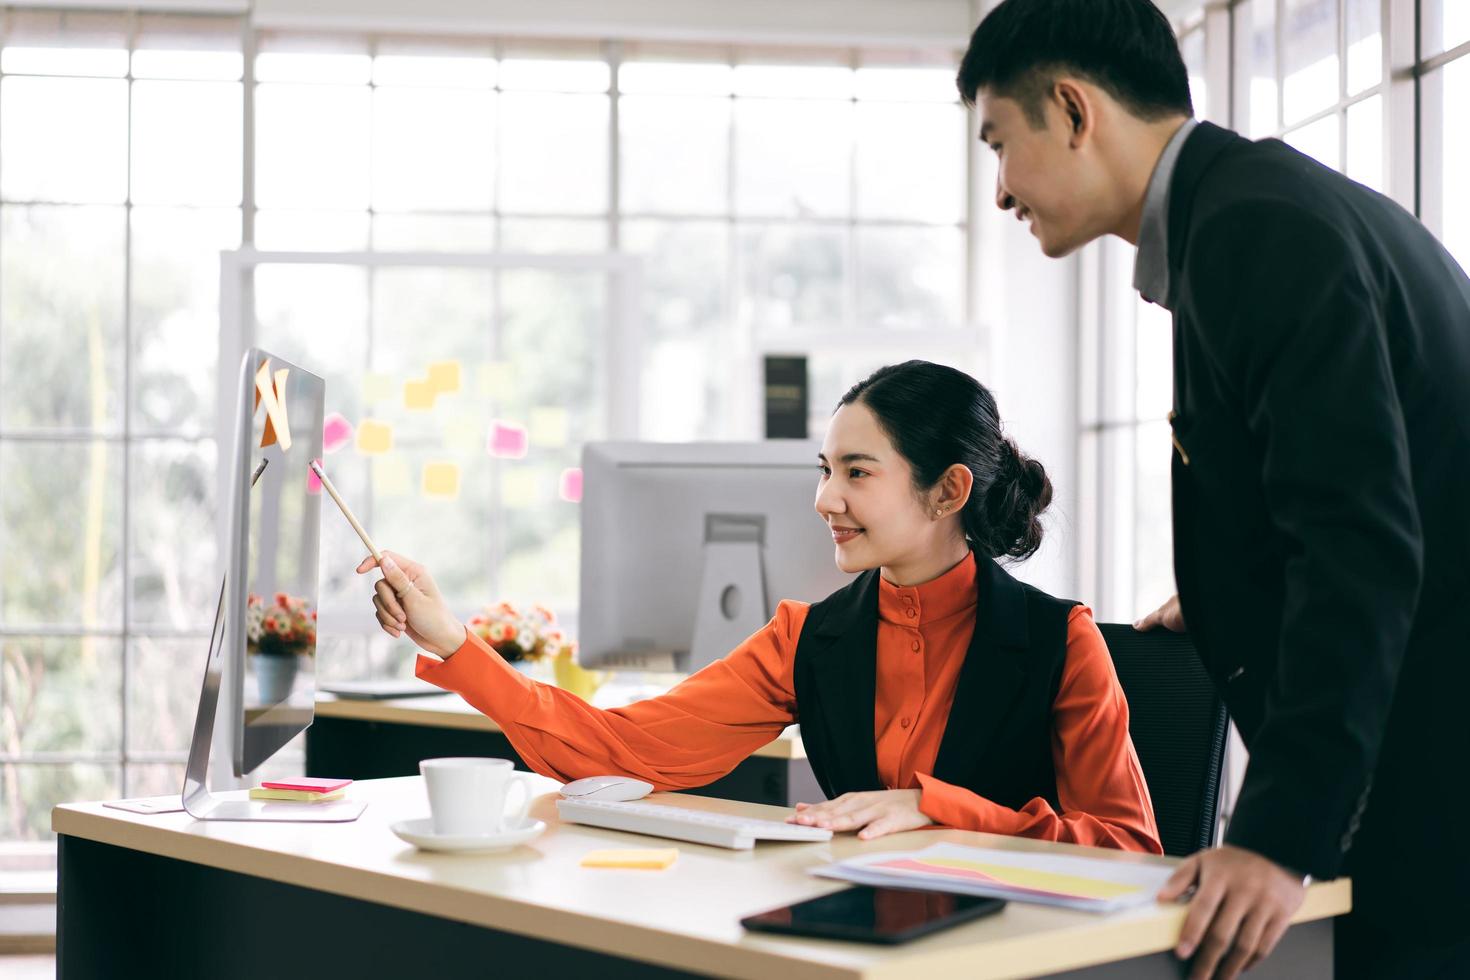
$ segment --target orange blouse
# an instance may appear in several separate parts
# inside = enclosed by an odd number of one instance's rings
[[[1061,813],[1039,796],[1016,811],[930,775],[942,740],[960,670],[973,633],[976,611],[976,564],[972,555],[938,578],[915,587],[899,587],[880,579],[875,727],[878,772],[886,787],[921,789],[920,810],[936,823],[957,828],[1162,854],[1147,787],[1128,732],[1128,708],[1101,635],[1085,606],[1071,610],[1063,675],[1053,707],[1052,751]],[[793,680],[794,655],[809,606],[782,600],[772,621],[724,658],[698,671],[664,695],[614,709],[596,709],[571,693],[524,676],[468,630],[464,644],[446,661],[420,656],[417,676],[462,697],[497,722],[528,766],[563,782],[592,775],[627,774],[648,781],[660,790],[694,788],[715,781],[799,719]]]

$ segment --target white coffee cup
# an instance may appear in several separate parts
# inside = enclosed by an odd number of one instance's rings
[[[527,774],[515,772],[512,761],[496,758],[448,757],[422,760],[419,767],[426,783],[434,833],[441,835],[486,835],[500,833],[524,822],[531,800],[531,785]],[[508,809],[507,804],[511,789],[519,785],[521,797],[517,806]]]

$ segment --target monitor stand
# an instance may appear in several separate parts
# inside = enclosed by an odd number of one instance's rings
[[[346,800],[318,803],[252,801],[245,790],[214,794],[208,789],[207,778],[222,674],[221,661],[224,645],[224,608],[225,584],[223,581],[214,623],[182,795],[183,808],[193,817],[200,820],[327,823],[352,821],[359,818],[367,803]]]
[[[762,550],[765,527],[764,517],[759,515],[707,514],[706,520],[703,567],[691,649],[687,669],[692,673],[725,656],[762,627],[768,618],[762,564]]]

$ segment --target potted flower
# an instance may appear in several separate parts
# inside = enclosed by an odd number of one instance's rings
[[[543,606],[535,605],[523,610],[507,602],[501,602],[472,617],[468,627],[505,659],[523,669],[527,665],[549,661],[552,665],[557,685],[585,698],[590,697],[603,680],[602,673],[586,671],[575,663],[576,645],[557,624],[553,613]]]
[[[269,606],[260,595],[250,594],[247,599],[246,620],[247,649],[256,674],[258,697],[263,704],[275,704],[287,699],[292,689],[302,657],[311,655],[315,650],[317,613],[304,598],[276,592]]]

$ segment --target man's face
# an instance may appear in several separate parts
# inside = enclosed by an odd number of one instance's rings
[[[1002,210],[1013,210],[1019,220],[1027,221],[1046,256],[1062,257],[1107,232],[1103,214],[1107,197],[1105,182],[1099,181],[1098,167],[1085,145],[1076,145],[1073,122],[1059,102],[1048,97],[1043,103],[1047,126],[1038,129],[1017,100],[982,89],[977,95],[976,105],[981,115],[981,139],[995,151],[999,163],[995,201]]]

